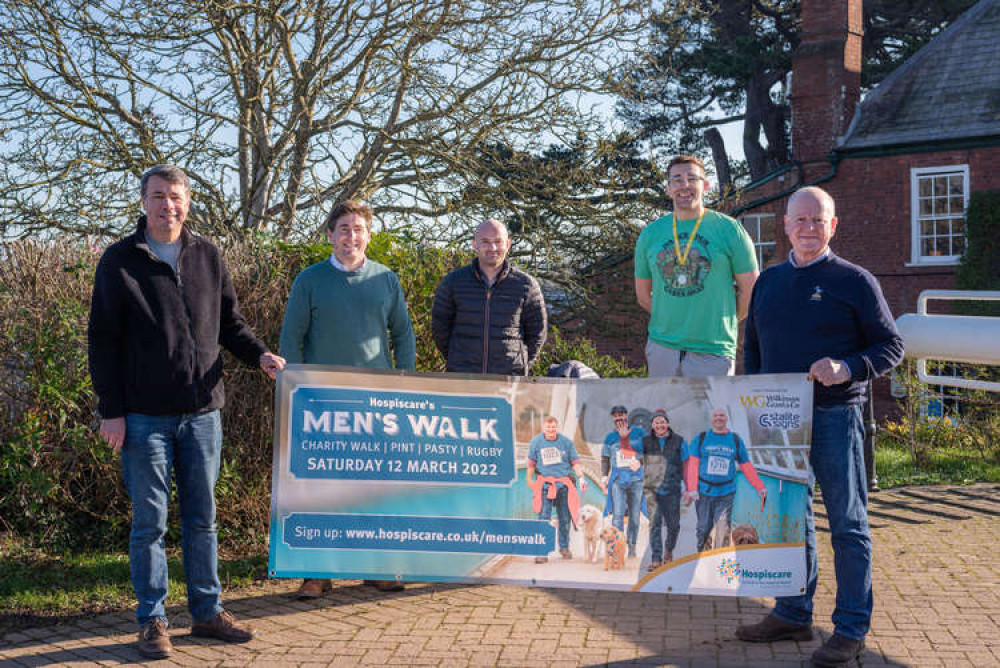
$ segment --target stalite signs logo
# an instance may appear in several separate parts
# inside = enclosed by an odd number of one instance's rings
[[[739,561],[729,558],[723,558],[717,568],[717,571],[722,578],[725,579],[727,584],[731,584],[735,581],[739,580],[741,573],[741,569]]]
[[[750,409],[764,409],[757,415],[756,420],[760,426],[765,428],[792,429],[797,429],[802,427],[801,405],[800,396],[789,396],[779,393],[762,393],[758,394],[740,396],[740,401],[743,407]]]
[[[760,426],[765,428],[790,429],[797,429],[801,428],[801,416],[799,413],[785,412],[765,412],[758,416],[757,421]]]

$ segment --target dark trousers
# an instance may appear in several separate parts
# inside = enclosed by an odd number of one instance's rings
[[[558,523],[557,530],[559,549],[568,549],[571,518],[568,500],[568,488],[562,484],[557,484],[557,494],[555,499],[548,498],[549,483],[545,483],[542,492],[542,507],[539,515],[539,519],[550,521],[553,507],[556,511]]]
[[[697,550],[702,551],[729,546],[731,541],[732,514],[735,492],[720,496],[713,496],[701,495],[696,502],[697,523],[696,528],[696,540]],[[710,534],[714,535],[714,540],[709,542]]]
[[[658,494],[650,490],[644,490],[647,507],[647,510],[650,514],[650,538],[651,560],[656,561],[662,561],[664,553],[663,528],[666,525],[666,550],[672,553],[676,546],[680,527],[680,507],[681,495],[677,492],[662,494]]]
[[[834,568],[837,587],[835,610],[832,617],[835,633],[855,640],[864,638],[869,630],[873,607],[872,576],[872,546],[867,516],[867,482],[863,452],[864,430],[860,405],[840,405],[828,407],[814,407],[811,450],[810,454],[811,468],[822,492],[824,505],[828,519],[834,556]],[[774,615],[789,623],[804,625],[812,623],[814,595],[818,580],[815,525],[812,504],[812,485],[809,485],[806,531],[806,552],[807,584],[805,593],[798,596],[777,598]]]

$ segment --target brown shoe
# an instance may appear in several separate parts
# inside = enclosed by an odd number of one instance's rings
[[[137,649],[143,657],[151,659],[160,659],[169,657],[172,653],[172,645],[167,630],[167,623],[161,618],[154,618],[143,625],[139,632]]]
[[[663,561],[664,564],[668,563],[672,561],[673,561],[673,555],[672,550],[666,550]]]
[[[662,566],[662,562],[657,560],[652,560],[647,567],[647,571],[650,572],[654,571]]]
[[[534,558],[534,560],[536,564],[543,564],[548,562],[548,557],[544,556],[539,556]]]
[[[813,638],[812,625],[799,625],[788,623],[770,614],[761,621],[755,624],[739,626],[736,631],[736,637],[746,642],[772,642],[786,640],[808,641]]]
[[[399,592],[405,590],[405,584],[404,583],[391,580],[364,580],[363,583],[366,586],[371,586],[382,592]]]
[[[248,625],[239,622],[228,612],[223,610],[210,620],[193,624],[191,634],[195,636],[213,638],[227,642],[239,643],[251,641],[256,635],[256,631]]]
[[[324,593],[332,589],[332,580],[328,579],[304,579],[296,594],[299,599],[312,599],[320,597]]]
[[[571,551],[567,548],[562,548],[564,549],[560,549],[560,554],[563,559],[572,559],[572,555]]]

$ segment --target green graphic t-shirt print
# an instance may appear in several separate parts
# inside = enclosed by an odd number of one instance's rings
[[[650,341],[665,347],[690,352],[735,357],[738,328],[738,318],[736,294],[733,286],[734,275],[757,269],[754,244],[739,221],[718,212],[708,210],[698,228],[696,220],[674,221],[672,213],[665,215],[646,226],[640,234],[636,244],[635,261],[635,278],[651,281],[651,304],[648,332]]]
[[[680,262],[678,256],[683,254],[688,247],[689,233],[681,233],[678,237],[680,244],[679,250],[675,245],[673,239],[666,239],[656,256],[656,264],[663,278],[663,288],[666,293],[679,298],[701,293],[705,287],[705,281],[712,269],[712,258],[709,252],[709,243],[701,234],[696,235],[684,263]]]

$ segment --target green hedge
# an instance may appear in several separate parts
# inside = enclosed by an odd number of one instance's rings
[[[956,272],[955,284],[957,289],[972,290],[1000,290],[1000,191],[979,191],[971,195],[966,215],[966,248]],[[976,302],[962,305],[960,311],[967,315],[979,315],[1000,316],[1000,305],[995,302]]]
[[[25,241],[3,245],[0,263],[0,448],[0,530],[49,547],[126,546],[130,516],[129,502],[122,486],[117,456],[95,436],[96,415],[86,362],[86,327],[93,274],[102,249],[67,241]],[[226,361],[227,406],[223,412],[224,444],[222,469],[217,490],[220,539],[225,550],[266,542],[270,505],[273,423],[273,384],[258,370],[245,367],[230,357]],[[329,256],[329,245],[290,245],[253,238],[226,243],[222,248],[244,311],[256,334],[276,349],[286,300],[294,276],[306,266]],[[368,255],[396,270],[406,295],[417,338],[418,370],[440,371],[444,365],[430,338],[430,314],[434,290],[444,273],[470,260],[468,253],[426,246],[411,238],[376,234]],[[536,369],[543,374],[549,363],[579,358],[603,375],[631,375],[636,371],[597,353],[588,341],[568,341],[555,333]],[[179,527],[172,525],[170,540],[179,540]]]

